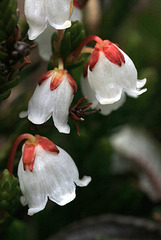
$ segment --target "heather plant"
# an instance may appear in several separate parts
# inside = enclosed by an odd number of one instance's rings
[[[109,213],[135,215],[145,217],[150,216],[160,221],[161,180],[159,173],[161,166],[159,149],[160,145],[160,133],[159,107],[160,97],[159,78],[159,63],[158,48],[161,41],[158,20],[160,3],[156,0],[151,9],[151,1],[110,1],[74,0],[53,0],[49,1],[29,0],[24,0],[24,16],[16,0],[1,0],[0,5],[0,94],[1,108],[0,119],[1,123],[0,160],[1,173],[0,178],[0,233],[2,239],[46,239],[68,224],[76,220],[94,215]],[[99,16],[96,29],[90,28],[90,20],[86,20],[92,11],[93,16]],[[100,235],[106,239],[112,239],[107,236]],[[75,185],[86,188],[79,189]]]

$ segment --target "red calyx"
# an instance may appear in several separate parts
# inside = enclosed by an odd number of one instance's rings
[[[73,94],[75,94],[77,90],[77,85],[73,78],[72,77],[68,72],[67,70],[61,70],[59,69],[56,73],[51,80],[50,86],[50,90],[52,91],[56,89],[61,83],[65,75],[66,75],[67,78],[69,83],[73,89]]]
[[[115,45],[116,44],[114,44],[108,40],[107,40],[105,41],[104,42],[104,43],[102,47],[102,50],[107,59],[113,63],[121,67],[122,63],[125,63],[125,59],[123,54],[121,52]]]
[[[63,78],[64,75],[63,70],[58,70],[60,71],[57,71],[55,75],[52,77],[50,85],[50,90],[52,91],[56,89],[60,84],[62,82]]]
[[[24,146],[23,156],[22,158],[24,171],[25,170],[28,168],[30,172],[31,171],[32,173],[33,169],[33,166],[36,154],[36,145],[32,143],[28,143],[26,142]]]
[[[66,69],[65,73],[69,83],[73,89],[73,93],[74,95],[77,91],[77,85],[75,81],[72,77],[67,71]]]
[[[99,45],[97,43],[91,55],[89,62],[89,67],[90,71],[92,71],[96,64],[99,58],[100,53],[100,49],[101,50]]]
[[[53,70],[51,70],[42,75],[38,83],[40,85],[53,74]]]
[[[79,0],[74,0],[73,3],[74,6],[80,9],[81,9],[81,6]]]
[[[89,63],[89,61],[85,63],[87,64],[84,65],[83,72],[83,77],[86,78],[87,76],[88,69]]]
[[[37,144],[39,144],[44,150],[52,152],[56,154],[60,153],[59,152],[59,151],[55,144],[51,141],[45,137],[43,137],[39,135],[35,135]]]

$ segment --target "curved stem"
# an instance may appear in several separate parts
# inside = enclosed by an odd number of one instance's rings
[[[93,48],[89,47],[84,47],[82,51],[80,52],[84,53],[88,53],[92,54],[93,50]]]
[[[32,142],[35,142],[35,137],[32,135],[27,133],[23,133],[25,134],[22,134],[18,137],[17,137],[12,146],[9,157],[8,164],[8,170],[11,174],[13,172],[14,160],[17,148],[21,141],[27,139]]]
[[[101,45],[103,41],[101,38],[95,35],[91,35],[91,36],[86,37],[78,46],[74,52],[73,51],[73,56],[78,56],[79,55],[86,44],[91,41],[95,41],[99,44]]]

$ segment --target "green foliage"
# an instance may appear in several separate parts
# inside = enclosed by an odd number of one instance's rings
[[[1,0],[0,5],[0,41],[2,41],[6,39],[12,32],[16,26],[17,24],[17,16],[16,12],[17,6],[17,1],[15,0]]]
[[[21,69],[23,65],[24,61],[24,57],[28,55],[30,51],[30,47],[29,44],[20,41],[20,38],[25,36],[27,29],[27,25],[26,23],[25,25],[23,20],[19,20],[20,25],[18,27],[17,5],[17,1],[15,0],[2,0],[0,3],[0,102],[4,100],[9,97],[11,91],[10,89],[16,86],[19,82],[19,76],[17,76],[17,70]]]
[[[18,184],[18,179],[14,177],[14,176],[9,173],[7,169],[5,169],[1,175],[0,182],[0,209],[3,209],[9,213],[13,213],[14,212],[17,205],[19,203],[20,191]]]
[[[27,226],[25,222],[17,220],[16,218],[15,221],[14,219],[8,231],[6,240],[27,240]]]
[[[0,102],[9,97],[9,96],[11,92],[10,88],[14,87],[17,83],[17,77],[12,79],[12,81],[11,82],[7,82],[8,78],[7,73],[8,75],[8,71],[6,66],[6,62],[8,62],[10,57],[9,56],[7,49],[4,46],[5,42],[12,33],[15,28],[17,24],[18,18],[17,20],[17,15],[16,11],[17,7],[17,1],[15,0],[2,0],[0,3]]]
[[[48,70],[53,69],[53,68],[58,66],[58,58],[62,58],[65,66],[65,69],[70,70],[76,68],[84,63],[85,60],[88,55],[89,54],[85,54],[78,58],[79,59],[73,58],[71,59],[73,60],[68,59],[72,52],[77,48],[80,43],[85,37],[85,32],[83,24],[78,21],[74,21],[76,22],[72,22],[72,26],[70,28],[66,29],[62,39],[60,48],[60,52],[57,50],[59,49],[58,42],[58,34],[55,32],[52,37],[51,43],[52,47],[52,51],[53,55],[52,55],[50,60],[48,64]]]
[[[61,43],[61,56],[64,58],[62,59],[66,59],[72,51],[74,51],[79,44],[85,37],[85,32],[83,24],[78,21],[74,21],[76,22],[72,22],[72,26],[69,28],[65,30],[64,36]]]
[[[13,80],[10,81],[6,83],[2,86],[0,88],[0,92],[6,91],[11,88],[15,87],[18,83],[20,78],[19,76],[15,77],[14,76]]]

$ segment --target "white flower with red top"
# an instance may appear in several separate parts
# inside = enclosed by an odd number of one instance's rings
[[[73,0],[45,0],[47,1],[41,0],[25,0],[25,4],[24,8],[26,19],[29,25],[29,32],[28,30],[29,39],[32,40],[36,38],[46,29],[48,24],[50,24],[53,28],[58,29],[65,29],[71,26],[71,21],[70,19],[72,11],[73,5]]]
[[[79,174],[76,166],[74,162],[70,156],[61,148],[57,146],[47,138],[37,135],[36,134],[34,138],[31,134],[33,140],[27,140],[23,146],[22,155],[18,168],[18,174],[20,186],[23,195],[21,198],[21,204],[29,206],[28,215],[32,215],[44,209],[46,205],[48,198],[54,202],[62,206],[68,203],[74,199],[76,195],[75,190],[77,185],[82,187],[87,186],[91,179],[90,177],[84,176],[82,180],[79,179]],[[20,141],[24,139],[22,134]],[[30,134],[24,134],[25,137]]]
[[[89,36],[82,41],[74,52],[72,54],[74,58],[80,56],[81,52],[87,52],[91,53],[90,59],[85,66],[85,70],[84,73],[85,79],[82,79],[82,86],[83,92],[87,97],[92,104],[93,108],[101,109],[103,114],[107,115],[113,110],[117,109],[118,107],[122,105],[125,99],[125,94],[126,92],[129,96],[136,97],[144,92],[148,89],[140,89],[146,84],[146,79],[140,80],[137,79],[137,71],[132,61],[117,45],[113,43],[108,40],[103,41],[102,39],[97,36]],[[95,41],[97,42],[94,49],[90,48],[83,48],[89,41]]]
[[[55,69],[50,71],[46,73],[41,77],[39,82],[32,97],[29,102],[28,107],[28,119],[35,124],[42,124],[48,120],[52,116],[54,123],[55,127],[60,131],[58,132],[68,133],[70,132],[70,128],[68,124],[67,125],[68,120],[69,108],[73,99],[74,95],[77,90],[77,86],[76,83],[71,76],[67,71],[68,70],[63,70],[55,68]]]
[[[55,31],[52,26],[48,24],[48,25],[43,34],[41,34],[37,37],[36,41],[38,44],[39,53],[42,59],[46,61],[50,61],[49,60],[52,54],[51,43],[51,38],[53,34]],[[75,20],[82,21],[82,14],[81,7],[78,1],[79,0],[74,0],[73,3],[73,9],[71,19],[71,21],[77,21]]]
[[[140,89],[146,84],[146,79],[140,80],[137,79],[137,71],[132,61],[121,49],[111,42],[107,40],[104,41],[100,40],[96,45],[93,51],[89,61],[88,72],[87,74],[89,83],[95,94],[95,96],[99,103],[103,105],[107,104],[111,104],[116,102],[120,100],[123,92],[126,92],[129,96],[136,97],[144,92],[148,89]]]

